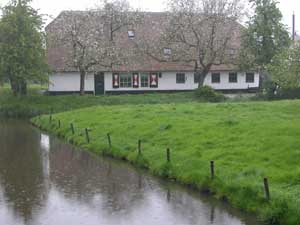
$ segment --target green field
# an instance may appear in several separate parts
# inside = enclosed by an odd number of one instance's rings
[[[150,94],[128,95],[114,96],[95,96],[89,95],[83,96],[75,95],[46,96],[41,93],[45,88],[38,85],[31,85],[28,92],[29,92],[27,96],[19,97],[14,97],[10,91],[8,84],[3,87],[0,87],[0,118],[30,118],[37,115],[43,114],[47,114],[51,112],[60,112],[87,107],[98,105],[113,105],[136,104],[147,104],[172,103],[193,102],[197,100],[192,92],[186,93],[160,94],[156,93]]]
[[[278,101],[276,102],[220,103],[216,104],[204,103],[184,103],[173,104],[106,106],[92,107],[53,115],[53,120],[50,124],[49,115],[34,118],[33,122],[42,128],[64,137],[69,141],[96,153],[106,154],[125,159],[137,165],[145,167],[155,174],[173,179],[204,191],[208,191],[224,201],[228,201],[234,206],[250,212],[256,213],[270,224],[283,224],[294,225],[300,223],[300,210],[299,206],[300,190],[300,101]],[[270,186],[271,199],[268,203],[265,197],[263,181],[263,177],[268,177]],[[215,179],[210,179],[210,160],[215,160]],[[171,148],[171,163],[166,162],[166,148]],[[137,154],[137,145],[139,138],[142,142],[142,155]],[[108,147],[106,133],[111,133],[112,149]],[[90,129],[90,144],[86,142],[85,128]],[[74,123],[75,133],[73,136],[70,128],[70,123]],[[61,120],[61,128],[58,127],[58,120]]]

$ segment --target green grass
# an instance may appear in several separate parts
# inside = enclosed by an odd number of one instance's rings
[[[281,224],[294,225],[300,223],[300,210],[299,206],[300,190],[300,101],[279,101],[277,102],[219,103],[218,104],[200,103],[140,105],[106,106],[92,107],[53,115],[53,123],[49,124],[49,116],[46,115],[32,120],[38,126],[63,137],[70,142],[96,153],[110,155],[127,160],[136,165],[145,167],[155,174],[173,179],[204,191],[208,190],[218,198],[228,201],[234,206],[249,212],[257,213],[262,219],[270,224]],[[270,202],[265,200],[263,181],[264,176],[269,178],[271,198]],[[211,159],[215,161],[216,178],[211,180],[209,167]],[[137,145],[138,139],[142,139],[142,156],[137,155]],[[166,163],[166,148],[171,148],[171,163]],[[91,143],[87,144],[84,129],[89,127]],[[106,137],[106,133],[110,133],[113,147],[109,150]],[[70,128],[70,123],[74,123],[76,134],[72,135]],[[62,127],[58,129],[58,120],[61,120]]]
[[[196,101],[193,93],[184,93],[162,94],[155,93],[151,94],[128,95],[114,96],[96,96],[88,95],[84,96],[74,95],[46,96],[41,95],[42,90],[40,86],[34,85],[29,88],[28,96],[20,97],[16,97],[11,94],[9,87],[6,84],[4,87],[0,87],[0,118],[30,118],[37,115],[50,113],[51,112],[60,112],[87,107],[98,105],[113,105],[136,104],[147,104],[170,103],[189,102]]]

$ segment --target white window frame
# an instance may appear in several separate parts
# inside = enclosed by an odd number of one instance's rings
[[[132,74],[126,73],[122,73],[124,74],[120,74],[119,77],[119,87],[122,88],[132,88]]]

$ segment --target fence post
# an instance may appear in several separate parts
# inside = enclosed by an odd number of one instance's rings
[[[138,154],[141,155],[141,150],[142,152],[141,145],[141,140],[138,140]]]
[[[90,140],[88,128],[85,128],[86,137],[87,143],[90,143]]]
[[[72,122],[70,125],[73,136],[75,133],[74,126]]]
[[[265,177],[264,180],[264,186],[266,198],[269,202],[270,199],[270,194],[269,189],[268,178]]]
[[[210,164],[211,175],[211,179],[214,179],[215,175],[214,161],[211,161]]]
[[[110,134],[108,133],[107,132],[107,136],[109,148],[111,148],[112,147],[111,138]]]
[[[167,162],[170,162],[171,160],[170,154],[170,150],[171,149],[167,148],[166,153],[167,158]]]

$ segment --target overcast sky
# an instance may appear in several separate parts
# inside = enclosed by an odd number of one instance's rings
[[[93,7],[97,2],[97,0],[32,0],[32,6],[39,9],[41,13],[50,15],[55,18],[61,11],[66,10],[82,10]],[[293,11],[295,11],[296,17],[296,29],[300,34],[300,0],[278,0],[280,9],[282,11],[284,18],[284,23],[288,25],[288,27],[292,27],[292,17]],[[165,7],[165,0],[129,0],[133,7],[138,7],[144,10],[149,11],[164,11]],[[2,6],[10,0],[0,0]],[[50,17],[47,22],[51,21]]]

